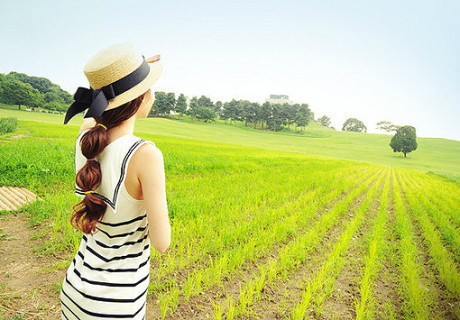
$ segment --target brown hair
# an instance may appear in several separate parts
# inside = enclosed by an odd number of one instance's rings
[[[145,93],[135,99],[120,106],[103,112],[101,116],[95,117],[96,123],[104,125],[107,129],[99,125],[96,125],[86,132],[81,139],[81,149],[82,153],[87,159],[91,159],[101,153],[108,144],[108,135],[107,131],[119,125],[124,121],[135,115],[142,103]],[[97,228],[97,222],[102,219],[108,205],[95,193],[86,194],[82,201],[73,206],[74,212],[71,218],[71,224],[76,228],[82,231],[86,234],[91,234],[95,232]],[[85,165],[80,169],[76,176],[76,184],[84,191],[88,191],[96,189],[100,184],[102,176],[100,165],[98,161],[87,161]]]

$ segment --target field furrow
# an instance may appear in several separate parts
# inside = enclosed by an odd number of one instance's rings
[[[192,269],[189,274],[184,276],[181,283],[177,277],[171,284],[167,290],[159,293],[161,299],[167,299],[170,311],[173,312],[177,309],[178,300],[170,298],[180,295],[182,299],[186,302],[192,297],[198,296],[204,291],[211,289],[214,285],[221,287],[223,282],[228,282],[231,276],[249,269],[250,266],[260,264],[256,260],[261,257],[267,257],[275,244],[283,242],[287,238],[295,234],[297,230],[304,228],[308,225],[310,220],[327,208],[320,209],[328,204],[329,201],[336,202],[335,197],[342,197],[344,193],[346,199],[355,187],[362,182],[363,178],[372,181],[372,176],[376,175],[376,172],[371,172],[369,177],[361,176],[367,172],[361,172],[361,175],[353,176],[345,185],[345,190],[340,188],[327,194],[315,193],[318,195],[312,201],[302,198],[291,201],[285,204],[280,212],[272,211],[272,215],[276,214],[278,218],[274,220],[273,225],[269,228],[265,228],[256,232],[257,237],[253,236],[241,245],[233,248],[228,248],[222,252],[222,254],[214,259],[210,258],[211,263],[208,265],[202,265],[198,268]],[[340,186],[340,181],[336,181],[336,186]],[[321,187],[316,190],[321,192]]]
[[[418,234],[417,229],[412,220],[410,207],[405,201],[403,183],[401,176],[401,170],[398,170],[394,177],[399,182],[395,182],[394,195],[398,226],[397,231],[399,238],[399,244],[398,261],[400,277],[399,287],[402,292],[403,302],[402,310],[404,318],[431,319],[437,314],[436,303],[437,302],[435,288],[430,271],[427,267],[427,262],[425,258],[425,250]]]
[[[411,213],[411,218],[413,222],[419,245],[421,251],[420,254],[423,258],[425,269],[425,276],[428,280],[427,288],[430,296],[429,300],[435,317],[447,317],[445,318],[458,317],[460,314],[460,277],[457,266],[451,252],[444,247],[438,231],[429,218],[428,214],[421,204],[417,197],[416,190],[408,185],[402,176],[400,181],[407,207],[407,211]]]
[[[322,311],[323,303],[332,293],[336,280],[340,273],[347,259],[345,254],[350,246],[351,240],[353,236],[362,225],[366,216],[366,214],[370,206],[376,198],[378,188],[384,178],[388,179],[388,174],[380,176],[376,182],[369,190],[366,195],[365,199],[356,211],[354,217],[350,222],[345,230],[335,244],[332,250],[327,256],[321,268],[305,282],[304,289],[300,299],[295,305],[290,316],[293,319],[302,319],[307,316],[320,315]]]
[[[454,221],[443,211],[438,206],[433,204],[429,199],[426,192],[425,185],[419,179],[409,175],[405,175],[406,184],[417,201],[419,205],[419,207],[426,211],[427,216],[432,222],[438,231],[446,249],[450,250],[454,259],[458,265],[460,262],[460,228],[456,226]],[[456,209],[458,217],[460,217],[460,209]],[[453,198],[452,194],[450,198]]]
[[[271,257],[270,250],[272,250],[274,244],[282,242],[290,235],[301,233],[301,230],[310,224],[311,220],[318,216],[320,217],[319,213],[327,211],[321,208],[326,205],[329,199],[334,203],[338,202],[327,195],[323,195],[309,205],[305,202],[300,202],[301,206],[292,207],[295,203],[290,204],[282,215],[290,214],[292,218],[286,219],[279,219],[270,228],[266,230],[267,236],[261,233],[255,233],[251,241],[253,244],[256,240],[259,245],[244,246],[236,248],[240,251],[233,254],[234,259],[242,259],[246,256],[251,256],[256,255],[263,258],[264,261]],[[241,277],[241,272],[247,273],[253,271],[254,267],[260,266],[262,262],[252,263],[241,263],[231,268],[228,267],[229,263],[225,265],[225,270],[222,266],[222,263],[216,262],[209,267],[202,267],[188,274],[186,280],[182,284],[172,286],[165,292],[161,293],[160,299],[173,300],[169,297],[179,296],[186,304],[192,297],[195,305],[199,304],[199,297],[201,294],[206,295],[207,289],[216,292],[226,292],[221,287],[225,281],[229,286],[233,283],[232,278],[233,276]],[[357,191],[356,185],[362,188],[363,184],[361,184],[363,177],[358,175],[347,187],[353,190],[346,194],[345,200],[349,202],[355,195]],[[169,310],[173,313],[179,307],[175,304],[177,300],[169,302]],[[370,177],[367,177],[366,183],[371,183],[378,172],[372,172]],[[283,231],[288,227],[298,231],[287,234]],[[218,261],[226,261],[225,257],[229,256],[229,252],[226,251]],[[265,254],[259,255],[261,253],[268,252]],[[200,308],[196,307],[195,310]]]
[[[310,254],[319,248],[318,246],[323,238],[327,235],[328,231],[340,221],[339,217],[344,215],[357,197],[367,190],[370,184],[375,184],[375,175],[372,180],[368,180],[346,198],[349,198],[337,204],[305,233],[300,234],[292,240],[280,251],[275,259],[271,259],[268,264],[259,266],[258,272],[253,275],[252,279],[246,281],[241,287],[236,298],[230,297],[224,302],[218,303],[214,308],[214,312],[217,314],[225,311],[227,318],[233,318],[239,315],[250,314],[253,304],[260,300],[261,296],[260,294],[265,285],[274,282],[278,282],[286,279],[294,272],[304,264]],[[377,174],[381,176],[381,171]]]
[[[456,229],[460,228],[460,210],[460,187],[449,182],[443,181],[414,171],[410,174],[406,175],[406,179],[409,181],[411,186],[415,186],[422,190],[423,196],[435,207],[446,216],[446,218],[451,220],[451,222]]]
[[[307,179],[302,175],[297,175],[297,179],[288,184],[289,179],[282,179],[286,183],[277,183],[275,189],[265,182],[281,177],[277,172],[272,172],[272,179],[248,176],[234,178],[237,182],[222,177],[219,194],[213,193],[213,189],[219,188],[210,186],[204,181],[199,185],[208,186],[211,197],[207,197],[201,205],[214,214],[200,214],[200,219],[186,219],[179,221],[175,226],[175,246],[166,254],[162,256],[155,254],[158,262],[156,275],[158,280],[164,279],[166,275],[176,274],[186,268],[193,269],[196,264],[201,266],[209,264],[209,257],[218,256],[224,249],[238,245],[242,245],[246,242],[251,240],[250,234],[256,232],[258,228],[265,228],[277,220],[283,218],[283,207],[291,205],[295,202],[308,201],[318,196],[318,192],[323,192],[333,196],[337,193],[344,192],[347,187],[341,177],[352,175],[359,177],[360,172],[346,171],[338,173],[338,184],[333,184],[333,175],[311,176]],[[244,193],[240,192],[232,198],[231,192],[228,188],[236,190],[249,190]],[[249,184],[262,186],[250,193]],[[242,180],[246,186],[238,186]],[[319,184],[320,179],[327,183]],[[186,204],[182,207],[186,207],[188,202],[183,199]],[[209,226],[213,226],[213,230],[209,230]]]
[[[390,185],[391,178],[394,170],[390,170],[383,189],[377,216],[368,235],[366,237],[364,241],[366,245],[363,264],[361,267],[362,272],[358,277],[360,283],[359,286],[358,297],[355,302],[355,316],[357,320],[366,319],[374,319],[376,315],[375,286],[376,278],[380,273],[387,235],[385,227],[388,222],[388,196],[391,194]]]
[[[377,194],[381,192],[382,187],[380,182],[384,175],[382,175],[370,189],[360,195],[348,209],[349,214],[344,216],[340,217],[340,224],[334,227],[331,237],[334,241],[324,241],[315,253],[314,260],[298,269],[294,276],[289,279],[289,285],[283,286],[284,296],[283,306],[272,306],[273,309],[282,309],[287,316],[294,317],[301,317],[301,314],[295,315],[295,308],[299,306],[299,302],[314,277],[321,273],[321,269],[330,262],[335,271],[331,273],[327,281],[323,282],[322,288],[307,307],[305,315],[309,317],[328,319],[334,318],[349,319],[354,316],[354,300],[357,294],[357,280],[359,276],[361,259],[363,255],[361,245],[370,228],[370,224],[374,219],[378,199]],[[346,248],[331,262],[330,258],[334,253],[346,233],[362,210],[365,210],[364,216],[348,243]],[[263,318],[268,318],[265,313]]]
[[[402,304],[403,300],[398,286],[399,282],[399,276],[398,255],[399,245],[397,239],[397,223],[396,212],[394,201],[394,177],[396,169],[392,168],[390,179],[388,186],[389,192],[386,198],[386,203],[382,199],[381,206],[379,210],[379,217],[376,221],[375,230],[366,241],[367,252],[365,269],[362,271],[360,296],[361,296],[360,302],[356,306],[357,314],[362,313],[362,319],[402,319]],[[381,229],[382,233],[378,235],[377,230],[381,228],[380,222],[386,217],[386,223]],[[359,307],[364,307],[364,301],[369,305],[362,310],[358,311]],[[375,249],[371,247],[376,242]],[[374,257],[375,263],[371,262]],[[372,270],[372,264],[375,269],[377,270]],[[386,205],[386,210],[382,209]]]

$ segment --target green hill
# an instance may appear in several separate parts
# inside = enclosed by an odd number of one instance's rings
[[[432,172],[455,181],[460,181],[460,141],[437,138],[417,138],[419,148],[404,158],[401,153],[394,153],[389,145],[391,135],[379,134],[369,134],[337,131],[324,128],[315,123],[311,123],[306,129],[304,134],[294,133],[293,131],[271,132],[245,127],[241,123],[237,126],[221,123],[213,123],[195,122],[157,118],[137,119],[135,134],[154,140],[157,135],[204,140],[216,143],[226,143],[266,149],[329,157],[415,169],[425,172]],[[66,133],[75,134],[83,118],[82,114],[76,116],[64,127],[63,122],[64,115],[38,113],[7,109],[5,105],[0,105],[0,117],[18,117],[20,127],[22,121],[33,121],[49,123],[54,123],[63,129]],[[37,122],[36,127],[41,127]]]

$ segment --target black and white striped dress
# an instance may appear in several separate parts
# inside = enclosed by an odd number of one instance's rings
[[[127,193],[124,183],[128,164],[135,151],[144,143],[150,143],[156,146],[153,142],[139,138],[133,135],[125,135],[111,142],[96,159],[100,162],[102,174],[101,185],[95,190],[107,204],[107,209],[102,221],[98,223],[98,231],[93,235],[84,235],[82,239],[77,253],[66,274],[60,295],[62,315],[62,319],[145,319],[146,309],[146,298],[149,281],[150,257],[150,241],[148,235],[148,224],[143,201],[135,199]],[[75,147],[75,165],[77,173],[86,162],[86,158],[81,154],[80,140],[86,129],[78,136]],[[84,197],[84,192],[77,185],[75,195]]]

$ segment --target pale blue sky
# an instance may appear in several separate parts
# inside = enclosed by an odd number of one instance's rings
[[[206,95],[214,101],[228,101],[232,98],[263,102],[271,94],[287,94],[293,102],[308,103],[317,117],[324,114],[331,117],[333,126],[340,130],[344,121],[350,117],[356,117],[366,124],[369,132],[375,132],[376,121],[389,120],[400,125],[414,125],[419,136],[448,138],[460,140],[460,18],[460,1],[227,1],[47,1],[1,0],[0,5],[1,73],[16,71],[48,78],[73,94],[78,86],[89,86],[82,70],[88,59],[99,50],[114,43],[129,41],[137,45],[146,56],[161,54],[164,73],[153,89],[186,94],[188,97]]]

